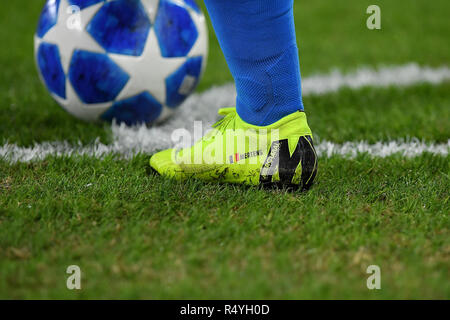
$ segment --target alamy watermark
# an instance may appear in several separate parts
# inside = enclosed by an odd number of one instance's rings
[[[369,30],[380,30],[381,28],[381,10],[379,6],[377,5],[371,5],[367,7],[366,12],[368,14],[370,14],[366,22],[366,25]]]
[[[67,8],[67,12],[66,12],[69,16],[66,23],[67,28],[71,30],[82,30],[81,10],[79,6],[75,5],[72,5]]]
[[[367,267],[366,272],[368,274],[372,274],[367,278],[366,285],[369,290],[371,290],[377,289],[377,290],[381,289],[381,270],[379,266],[377,265],[371,265]]]
[[[70,275],[67,279],[66,281],[66,285],[67,289],[72,290],[81,290],[81,270],[79,266],[75,265],[71,265],[67,267],[66,272],[66,273]]]

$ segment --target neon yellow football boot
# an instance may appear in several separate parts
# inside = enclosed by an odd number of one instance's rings
[[[150,166],[161,175],[181,180],[192,178],[208,181],[245,184],[250,185],[300,187],[307,190],[312,184],[317,171],[317,156],[313,145],[312,134],[307,122],[306,114],[302,112],[295,112],[268,126],[257,126],[249,124],[243,121],[236,112],[235,108],[224,108],[219,110],[219,114],[225,116],[215,124],[211,130],[191,147],[180,149],[169,149],[153,155],[150,160]]]

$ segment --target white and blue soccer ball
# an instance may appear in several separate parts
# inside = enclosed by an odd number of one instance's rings
[[[200,79],[206,64],[208,47],[208,39],[207,28],[204,16],[194,0],[48,0],[41,14],[35,37],[35,57],[40,76],[53,98],[67,111],[80,119],[91,121],[102,119],[126,124],[149,123],[165,119],[194,91]]]

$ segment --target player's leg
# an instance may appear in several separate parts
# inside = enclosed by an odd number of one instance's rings
[[[249,123],[262,126],[271,124],[285,116],[303,108],[301,92],[299,59],[295,31],[293,11],[293,0],[204,0],[206,5],[215,31],[223,52],[236,84],[237,94],[236,108],[239,115],[243,120]]]
[[[218,38],[227,61],[236,83],[237,93],[237,113],[235,108],[222,109],[220,113],[225,117],[215,125],[213,131],[190,148],[179,150],[168,150],[158,153],[151,158],[150,165],[160,174],[180,179],[191,177],[207,180],[251,184],[277,184],[309,187],[314,179],[317,168],[317,158],[312,143],[312,136],[302,106],[299,63],[293,16],[293,0],[205,0],[209,12]]]

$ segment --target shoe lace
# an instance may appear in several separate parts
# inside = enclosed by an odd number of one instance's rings
[[[223,132],[232,125],[233,130],[234,128],[234,122],[236,118],[237,112],[236,114],[236,109],[232,107],[226,107],[228,108],[223,108],[219,109],[218,114],[224,116],[224,117],[216,122],[212,127],[219,131]]]
[[[218,134],[224,134],[226,130],[231,128],[234,129],[235,125],[234,126],[234,121],[236,117],[237,113],[236,114],[236,109],[231,107],[226,107],[228,108],[223,108],[219,109],[218,114],[224,116],[224,117],[217,121],[212,127],[213,129],[208,131],[201,139],[203,141],[208,141],[212,139]]]

